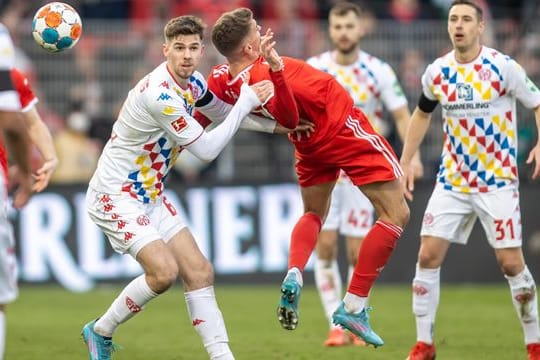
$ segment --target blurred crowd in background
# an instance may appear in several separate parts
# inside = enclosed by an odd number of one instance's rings
[[[0,0],[0,20],[9,28],[17,47],[17,66],[26,73],[40,97],[39,111],[54,135],[60,162],[53,179],[56,184],[85,183],[92,174],[102,147],[110,135],[110,129],[123,100],[134,83],[162,61],[163,25],[172,17],[191,13],[202,17],[210,29],[215,20],[225,11],[244,6],[252,9],[263,28],[271,27],[276,34],[279,54],[305,59],[330,48],[326,30],[328,11],[338,0],[181,0],[64,0],[78,11],[83,21],[83,36],[76,48],[60,54],[48,54],[34,43],[31,34],[31,21],[36,10],[49,1],[25,0]],[[386,61],[394,68],[413,109],[421,90],[420,77],[428,63],[451,47],[446,31],[447,9],[452,0],[387,0],[357,1],[365,11],[363,21],[367,34],[360,45],[362,49]],[[288,181],[293,179],[293,151],[285,136],[241,132],[213,164],[204,164],[186,154],[180,157],[173,176],[188,184],[200,181],[207,183],[245,181]],[[480,0],[488,26],[484,43],[512,56],[522,65],[536,84],[540,84],[540,7],[539,0]],[[522,177],[525,182],[529,170],[524,164],[524,158],[536,136],[532,112],[522,112],[524,117],[520,118],[520,153]],[[440,129],[435,122],[433,136],[428,138],[422,150],[422,156],[426,166],[426,179],[432,179],[441,149]],[[200,71],[206,76],[211,67],[224,61],[209,43],[208,36],[205,55]],[[389,138],[399,148],[396,136]]]

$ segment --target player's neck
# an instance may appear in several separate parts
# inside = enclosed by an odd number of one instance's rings
[[[483,48],[481,44],[478,44],[468,49],[464,49],[460,50],[459,49],[455,49],[455,58],[457,62],[464,64],[469,63],[473,61],[478,57],[481,52]]]
[[[358,60],[358,53],[359,49],[355,47],[354,51],[346,52],[347,53],[338,50],[334,50],[333,52],[333,56],[334,60],[337,64],[345,66],[350,65],[354,63]]]
[[[241,61],[235,61],[229,62],[229,73],[232,78],[236,77],[239,73],[240,73],[247,67],[253,63],[253,61],[249,61],[245,60],[246,61],[239,60]]]

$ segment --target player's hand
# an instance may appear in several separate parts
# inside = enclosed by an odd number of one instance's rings
[[[44,190],[48,185],[51,177],[58,164],[58,159],[56,158],[45,161],[41,168],[37,170],[36,174],[33,175],[34,181],[35,181],[31,189],[35,192],[40,192]]]
[[[274,47],[276,43],[273,39],[274,33],[270,28],[266,30],[266,34],[261,37],[261,51],[262,55],[266,61],[270,66],[270,67],[273,72],[279,71],[283,69],[283,61],[277,52]]]
[[[308,120],[301,118],[298,125],[295,129],[289,129],[277,123],[276,127],[273,132],[276,134],[287,134],[292,133],[296,140],[300,140],[302,136],[310,137],[315,130],[315,124]]]
[[[419,153],[415,154],[415,155],[411,161],[410,166],[415,179],[420,179],[423,177],[424,173],[424,169],[423,164],[420,158]]]
[[[270,97],[271,98],[274,94],[274,84],[269,80],[263,80],[261,81],[256,83],[250,86],[250,87],[254,92],[258,98],[261,103],[262,104],[266,103]]]
[[[23,174],[17,166],[11,166],[8,171],[10,186],[16,189],[13,195],[13,206],[18,209],[19,209],[26,205],[31,197],[33,192],[32,188],[33,184],[33,180],[31,174]]]
[[[413,200],[413,196],[415,176],[411,163],[407,163],[401,162],[401,166],[403,170],[404,174],[400,179],[402,185],[403,193],[407,200],[411,201]]]
[[[540,173],[540,143],[537,143],[534,148],[530,151],[529,155],[526,161],[527,164],[532,164],[534,161],[534,168],[533,173],[531,177],[533,180],[539,177]]]

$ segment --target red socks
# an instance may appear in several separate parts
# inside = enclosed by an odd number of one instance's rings
[[[373,284],[388,261],[394,249],[396,242],[401,235],[403,230],[399,226],[391,224],[378,220],[368,233],[362,242],[357,263],[347,292],[363,297],[367,297]]]
[[[303,271],[307,262],[313,251],[316,245],[319,233],[322,226],[322,221],[320,217],[314,213],[305,213],[297,222],[292,232],[290,245],[288,270],[296,266],[301,271]]]

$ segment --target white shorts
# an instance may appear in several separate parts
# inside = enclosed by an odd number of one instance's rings
[[[0,174],[0,304],[6,304],[15,300],[18,295],[18,269],[15,248],[15,241],[12,226],[7,216],[8,202],[4,176]]]
[[[117,252],[123,254],[128,253],[135,258],[137,254],[144,246],[153,241],[160,239],[167,242],[186,226],[186,222],[164,196],[160,198],[154,203],[144,204],[125,193],[112,195],[98,192],[89,187],[86,196],[86,205],[88,213],[96,225],[106,234],[113,249]]]
[[[322,230],[338,230],[341,235],[353,237],[364,237],[371,228],[374,220],[374,209],[368,198],[352,183],[348,177],[340,176],[331,195],[331,202],[328,215],[322,227]]]
[[[479,219],[484,229],[489,244],[495,249],[517,247],[522,246],[522,229],[519,202],[519,193],[517,185],[511,185],[489,192],[468,194],[445,190],[441,184],[437,183],[429,201],[424,215],[421,236],[433,236],[445,239],[453,243],[466,244],[477,218]]]

